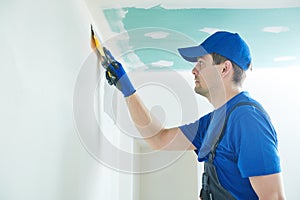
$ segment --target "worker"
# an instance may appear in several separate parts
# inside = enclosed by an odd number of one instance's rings
[[[233,199],[246,200],[280,200],[285,199],[278,145],[277,135],[268,115],[260,103],[253,99],[248,92],[243,90],[242,86],[246,76],[246,70],[252,68],[250,51],[249,47],[239,34],[225,31],[218,31],[207,38],[198,46],[179,48],[179,53],[186,61],[196,63],[191,72],[194,76],[195,86],[194,91],[208,100],[214,107],[213,111],[201,117],[197,121],[172,128],[164,128],[161,123],[154,117],[144,105],[121,64],[114,59],[115,64],[107,67],[106,76],[109,83],[115,85],[124,94],[132,120],[142,136],[153,149],[166,150],[194,150],[197,154],[199,162],[204,162],[204,172],[202,176],[202,188],[200,194],[200,199],[227,200]],[[106,52],[112,56],[108,50]],[[110,80],[113,75],[114,80]]]

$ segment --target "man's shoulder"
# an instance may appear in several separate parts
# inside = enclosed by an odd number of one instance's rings
[[[235,113],[236,114],[240,114],[242,115],[246,113],[252,112],[256,110],[263,111],[261,112],[265,113],[265,111],[262,105],[256,100],[250,96],[248,92],[242,92],[237,95],[231,100],[227,102],[227,113],[231,112],[231,111]],[[238,111],[240,112],[235,112]]]

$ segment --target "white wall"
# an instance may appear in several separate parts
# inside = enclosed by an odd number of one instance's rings
[[[197,160],[195,152],[187,152],[172,164],[167,167],[151,173],[145,173],[141,175],[140,180],[140,199],[145,200],[154,200],[152,199],[161,200],[167,199],[178,200],[186,199],[189,200],[194,200],[198,199],[198,193],[197,170]]]
[[[35,0],[20,1],[14,0],[0,1],[0,89],[1,93],[0,104],[0,199],[11,200],[37,200],[41,199],[48,200],[64,200],[68,199],[77,200],[110,199],[129,199],[131,191],[119,193],[119,180],[129,180],[131,176],[121,174],[102,165],[89,155],[80,142],[75,126],[73,112],[73,95],[75,82],[83,63],[91,53],[89,45],[91,20],[84,2],[80,0]],[[97,81],[96,67],[94,63],[94,70],[89,81]],[[124,188],[130,188],[130,184]]]

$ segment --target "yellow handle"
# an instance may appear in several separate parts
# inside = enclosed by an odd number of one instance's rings
[[[93,30],[92,24],[91,26],[91,45],[94,50],[95,48],[96,46],[96,48],[102,57],[106,56],[105,55],[103,48],[100,42],[96,36]]]
[[[95,43],[97,49],[101,55],[101,56],[105,56],[105,54],[100,42],[99,42],[98,38],[94,35],[93,36]]]

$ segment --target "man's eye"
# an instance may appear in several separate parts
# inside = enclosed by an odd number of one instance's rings
[[[205,65],[204,64],[202,61],[198,61],[198,65],[201,66]]]

